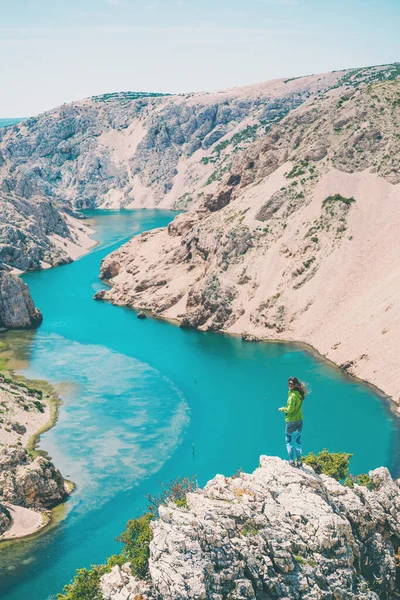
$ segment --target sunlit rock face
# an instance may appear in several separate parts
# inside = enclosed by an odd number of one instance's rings
[[[185,209],[198,204],[202,197],[214,189],[229,170],[236,153],[263,136],[286,116],[306,101],[318,100],[331,91],[343,97],[359,87],[377,80],[393,80],[398,74],[398,65],[387,66],[348,70],[291,79],[280,79],[249,86],[214,92],[173,95],[130,93],[111,93],[68,104],[0,130],[0,167],[1,189],[6,193],[15,193],[20,198],[31,198],[36,193],[50,199],[56,206],[60,204],[79,207],[157,207]],[[326,151],[322,143],[309,147],[309,160],[321,160]],[[346,125],[346,115],[334,120],[338,130]]]
[[[68,495],[64,480],[59,472],[48,458],[38,456],[33,460],[23,448],[3,447],[0,451],[0,500],[16,505],[35,509],[50,508],[63,500]]]
[[[16,276],[11,274],[8,270],[0,265],[0,328],[7,328],[11,329],[16,328],[36,328],[42,323],[42,316],[39,310],[35,307],[27,286],[21,279]]]
[[[177,600],[185,598],[223,600],[238,598],[242,600],[346,598],[360,598],[364,600],[390,600],[396,595],[396,553],[400,537],[400,487],[383,467],[369,473],[375,487],[373,491],[357,485],[351,489],[324,475],[318,476],[309,466],[298,470],[279,458],[262,456],[259,468],[252,474],[240,473],[230,479],[219,474],[201,490],[187,494],[187,508],[178,508],[173,502],[159,509],[159,518],[152,523],[153,539],[150,545],[149,580],[140,582],[129,573],[129,564],[120,569],[117,565],[110,574],[103,576],[101,588],[105,599],[132,598],[137,594],[149,599]]]

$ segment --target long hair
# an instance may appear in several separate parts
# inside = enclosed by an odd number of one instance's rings
[[[295,390],[299,392],[301,396],[302,400],[304,400],[306,395],[308,391],[306,385],[299,380],[298,378],[294,377],[290,377],[288,381],[288,382],[292,384],[292,390]]]

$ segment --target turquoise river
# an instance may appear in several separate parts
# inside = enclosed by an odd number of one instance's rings
[[[156,493],[160,481],[167,482],[178,476],[196,475],[200,486],[217,473],[232,474],[238,469],[251,470],[257,467],[260,453],[285,456],[283,417],[277,410],[286,400],[286,383],[288,376],[295,375],[309,383],[312,392],[305,402],[304,451],[323,449],[353,452],[352,471],[358,473],[382,465],[388,466],[394,474],[398,474],[399,454],[399,425],[387,402],[368,387],[349,378],[336,368],[297,346],[279,343],[250,343],[225,335],[183,330],[171,324],[154,319],[138,320],[134,311],[92,300],[94,293],[105,286],[98,278],[101,259],[135,233],[166,225],[175,214],[164,211],[91,211],[87,215],[95,221],[97,245],[89,254],[69,265],[25,275],[35,301],[44,314],[44,322],[38,331],[30,334],[13,334],[19,341],[19,357],[25,361],[24,375],[48,380],[57,386],[64,402],[56,426],[41,437],[40,447],[47,450],[62,473],[76,483],[76,490],[65,505],[65,519],[35,538],[0,545],[0,599],[5,600],[46,600],[53,597],[73,576],[76,568],[102,562],[120,547],[116,538],[127,522],[145,506],[147,493]]]

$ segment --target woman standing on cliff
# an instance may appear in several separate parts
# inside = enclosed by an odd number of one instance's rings
[[[286,438],[286,445],[289,456],[289,462],[291,466],[302,467],[302,461],[301,459],[302,455],[301,436],[303,423],[303,418],[302,405],[307,392],[305,385],[300,382],[296,377],[290,377],[288,381],[289,391],[287,405],[278,409],[285,414],[286,428],[285,432]]]

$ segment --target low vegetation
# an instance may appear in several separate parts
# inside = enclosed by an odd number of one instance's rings
[[[323,450],[317,454],[311,452],[303,458],[303,462],[313,468],[316,473],[326,475],[335,479],[347,487],[354,488],[355,484],[366,487],[372,491],[374,488],[374,484],[369,475],[364,473],[354,476],[349,473],[350,461],[353,455],[348,453],[342,452],[333,453],[323,448]]]
[[[326,206],[331,204],[335,202],[341,202],[348,206],[355,202],[355,201],[354,197],[347,198],[337,193],[337,194],[332,195],[327,197],[323,202],[323,206]]]

